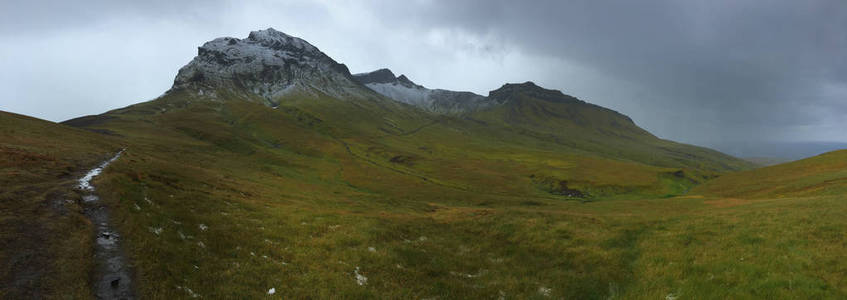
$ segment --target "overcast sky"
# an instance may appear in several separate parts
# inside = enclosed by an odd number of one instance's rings
[[[660,137],[708,146],[735,141],[847,141],[847,1],[781,0],[552,1],[436,0],[400,1],[238,1],[110,0],[76,1],[2,0],[0,10],[0,109],[55,121],[101,112],[158,97],[169,88],[179,68],[191,60],[202,43],[220,36],[246,37],[249,31],[271,27],[305,39],[356,73],[386,67],[427,87],[472,91],[483,95],[507,82],[533,82],[627,114],[638,124]]]

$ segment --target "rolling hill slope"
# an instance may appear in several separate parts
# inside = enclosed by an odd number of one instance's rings
[[[840,150],[797,161],[741,172],[727,174],[696,188],[693,192],[725,197],[758,198],[816,196],[833,195],[844,195],[847,190],[847,150]]]

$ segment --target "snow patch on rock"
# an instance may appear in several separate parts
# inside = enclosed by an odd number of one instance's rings
[[[443,114],[458,114],[475,111],[489,107],[496,104],[483,96],[469,92],[463,92],[438,89],[429,89],[414,83],[404,75],[393,77],[393,73],[386,68],[368,73],[362,73],[353,75],[358,81],[374,91],[388,98],[420,108],[431,112]]]

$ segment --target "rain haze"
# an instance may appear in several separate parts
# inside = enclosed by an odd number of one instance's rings
[[[0,109],[55,121],[93,114],[156,98],[170,87],[179,68],[190,61],[204,42],[223,36],[243,38],[251,31],[270,27],[307,40],[355,73],[387,68],[427,87],[470,91],[484,95],[507,82],[533,82],[624,113],[658,137],[716,148],[739,156],[786,156],[809,155],[845,146],[847,139],[847,30],[847,1],[824,1],[482,1],[22,1],[16,0],[0,2],[0,90]]]

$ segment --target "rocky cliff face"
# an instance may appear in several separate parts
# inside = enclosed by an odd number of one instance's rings
[[[188,64],[179,70],[172,89],[189,89],[201,95],[214,98],[221,89],[238,94],[249,94],[260,98],[270,105],[275,105],[281,97],[289,95],[308,96],[316,96],[326,95],[341,99],[366,97],[370,92],[355,81],[346,66],[337,62],[306,41],[269,28],[265,30],[252,31],[246,39],[226,37],[210,41],[199,47],[197,56]]]

